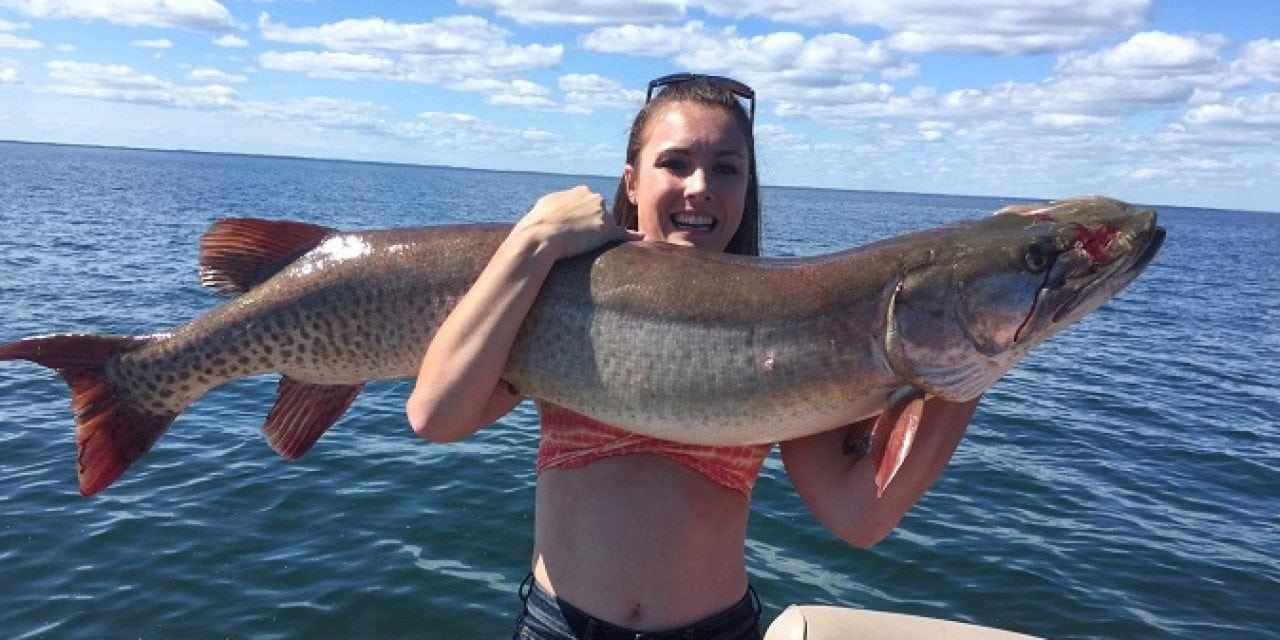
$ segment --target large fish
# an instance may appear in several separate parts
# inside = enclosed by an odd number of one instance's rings
[[[858,423],[850,448],[875,455],[881,492],[909,449],[924,396],[964,401],[978,397],[1034,346],[1098,307],[1135,279],[1156,253],[1165,235],[1153,212],[1097,196],[1008,209],[979,220],[911,233],[840,253],[804,258],[754,258],[690,250],[660,243],[634,242],[611,246],[556,264],[520,332],[503,376],[521,391],[643,435],[697,444],[738,445],[781,441]],[[151,447],[178,414],[209,390],[229,380],[270,372],[282,372],[277,400],[262,427],[272,447],[288,458],[300,457],[347,408],[368,380],[412,377],[437,327],[473,281],[510,228],[504,225],[462,225],[346,233],[299,222],[233,219],[216,222],[201,240],[202,283],[237,298],[167,332],[143,336],[56,335],[27,338],[0,346],[0,360],[26,359],[57,370],[72,389],[80,489],[86,496],[102,490]]]

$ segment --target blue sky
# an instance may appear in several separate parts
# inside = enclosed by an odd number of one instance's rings
[[[752,84],[760,96],[756,134],[764,184],[1048,198],[1098,192],[1143,203],[1280,210],[1280,21],[1280,2],[1266,1],[1069,0],[756,0],[461,0],[455,3],[181,0],[0,0],[0,139],[288,155],[604,175],[620,172],[625,132],[650,78],[677,70],[731,75]]]

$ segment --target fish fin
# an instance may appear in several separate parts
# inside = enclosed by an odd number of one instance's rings
[[[878,417],[874,431],[877,437],[872,450],[872,459],[876,467],[875,482],[877,490],[877,497],[881,497],[902,466],[911,448],[923,414],[924,402],[923,394],[917,392],[901,399]]]
[[[324,226],[292,221],[275,221],[252,218],[230,218],[215,221],[202,237],[200,243],[199,272],[202,285],[211,288],[218,295],[234,295],[246,292],[263,282],[305,253],[316,247],[336,230]]]
[[[339,419],[362,390],[364,384],[348,385],[327,385],[300,382],[284,375],[280,381],[277,399],[264,424],[262,430],[272,448],[286,459],[296,460],[306,453],[332,424]]]
[[[126,400],[116,395],[114,383],[108,378],[105,364],[119,354],[137,348],[149,340],[145,337],[78,335],[57,335],[28,338],[0,346],[0,360],[24,359],[53,369],[59,373],[72,391],[71,405],[76,420],[77,466],[80,493],[88,497],[110,485],[135,461],[150,449],[178,414],[154,414],[128,404]]]

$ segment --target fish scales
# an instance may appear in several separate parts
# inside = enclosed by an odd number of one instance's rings
[[[905,391],[960,401],[976,397],[1037,344],[1113,297],[1146,267],[1164,239],[1153,212],[1098,196],[1001,212],[988,218],[907,234],[838,253],[804,258],[759,258],[695,251],[660,243],[628,242],[562,261],[553,268],[516,339],[503,376],[523,392],[644,435],[694,444],[737,445],[782,441],[875,417]],[[267,435],[290,458],[306,451],[368,381],[412,377],[435,331],[510,230],[509,225],[468,225],[340,233],[310,225],[244,220],[215,224],[203,273],[243,294],[166,333],[144,336],[43,336],[0,345],[0,360],[24,358],[59,370],[72,387],[81,455],[82,492],[100,491],[149,447],[177,414],[209,390],[229,380],[271,372],[287,376],[272,414],[288,437]],[[316,424],[300,424],[312,404],[326,408]],[[259,245],[263,229],[279,231],[282,243]]]

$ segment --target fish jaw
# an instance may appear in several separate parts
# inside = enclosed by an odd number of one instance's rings
[[[934,255],[905,273],[891,309],[891,330],[886,337],[886,350],[905,380],[936,396],[964,402],[980,395],[1038,344],[1097,309],[1131,283],[1153,259],[1165,237],[1153,211],[1103,197],[1084,197],[1044,204],[1006,209],[983,221],[954,227],[948,244],[938,243]]]

